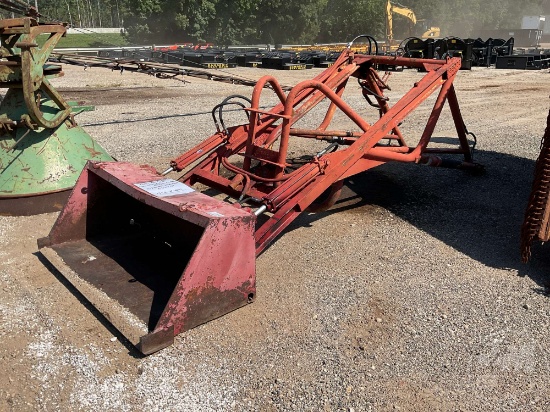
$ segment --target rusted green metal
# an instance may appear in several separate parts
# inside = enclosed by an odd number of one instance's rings
[[[95,105],[89,105],[84,103],[86,102],[76,101],[67,101],[68,105],[70,106],[72,110],[74,115],[87,111],[94,111],[95,109]]]
[[[0,105],[0,214],[31,214],[59,210],[63,204],[62,192],[67,193],[73,187],[87,160],[113,160],[75,121],[72,107],[50,84],[49,79],[63,75],[60,65],[47,63],[48,58],[60,38],[65,34],[66,28],[61,24],[38,24],[34,18],[0,19],[0,87],[9,88]],[[47,35],[48,39],[40,48],[36,42],[38,35]]]

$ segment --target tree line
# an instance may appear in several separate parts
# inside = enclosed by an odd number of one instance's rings
[[[368,34],[382,40],[385,35],[385,0],[301,0],[297,1],[279,0],[38,0],[39,11],[48,18],[69,22],[75,27],[125,27],[129,40],[134,43],[209,42],[221,45],[256,44],[302,44],[343,41],[347,41],[359,34]],[[484,29],[516,29],[520,27],[522,16],[550,13],[550,2],[543,0],[418,0],[401,0],[402,4],[414,11],[417,18],[423,20],[424,24],[441,27],[441,36],[477,37],[476,33]],[[394,38],[401,38],[419,34],[419,27],[411,29],[406,19],[397,15],[394,19]]]
[[[81,27],[85,28],[96,27],[123,27],[125,18],[131,16],[128,6],[130,5],[128,0],[22,0],[33,7],[36,5],[41,16],[40,20],[43,22],[63,22],[67,23],[73,27]],[[0,17],[5,18],[13,17],[11,13],[4,11],[0,13]]]

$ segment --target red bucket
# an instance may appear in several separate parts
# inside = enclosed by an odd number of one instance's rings
[[[248,211],[198,192],[178,181],[162,177],[151,167],[119,162],[94,163],[89,162],[84,169],[69,199],[48,236],[38,241],[41,252],[65,278],[69,280],[104,316],[144,354],[149,354],[172,344],[175,335],[223,315],[253,301],[255,296],[255,244],[254,240],[255,216]]]

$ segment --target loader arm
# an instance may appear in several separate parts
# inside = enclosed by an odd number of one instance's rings
[[[433,154],[446,151],[427,147],[445,102],[449,104],[457,131],[458,149],[453,149],[448,153],[464,155],[464,160],[459,167],[473,166],[471,153],[453,85],[453,81],[460,66],[460,58],[440,61],[357,54],[346,50],[339,61],[320,78],[299,83],[270,111],[259,110],[260,95],[267,81],[273,82],[275,91],[280,86],[270,77],[261,78],[253,93],[249,125],[243,125],[233,130],[227,142],[212,152],[200,163],[186,172],[180,180],[187,185],[204,184],[242,201],[247,201],[257,208],[255,215],[270,214],[269,218],[258,225],[255,237],[258,254],[302,212],[332,186],[348,177],[389,161],[419,163],[426,160]],[[379,78],[375,69],[379,64],[400,65],[428,69],[428,73],[391,108],[383,96]],[[357,77],[373,95],[381,112],[380,120],[371,125],[342,99],[342,89],[351,77]],[[422,137],[415,147],[407,146],[398,127],[401,121],[432,94],[438,91],[438,96]],[[300,137],[329,141],[341,149],[313,155],[309,163],[296,170],[288,171],[288,153],[291,140]],[[324,98],[330,102],[324,121],[319,128],[310,130],[297,130],[293,126]],[[355,125],[357,129],[353,134],[327,130],[336,110],[342,111]],[[186,153],[187,163],[177,159],[171,164],[177,164],[179,170],[188,168],[197,158]],[[235,156],[242,159],[242,166],[230,161]],[[187,152],[194,155],[202,150],[200,146]],[[388,146],[379,143],[388,138],[393,143]],[[277,151],[269,149],[276,141],[279,146]],[[278,119],[281,125],[273,126]]]

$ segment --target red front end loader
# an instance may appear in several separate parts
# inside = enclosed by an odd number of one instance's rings
[[[217,131],[202,143],[173,160],[165,172],[159,173],[151,167],[119,162],[90,162],[85,168],[49,236],[38,241],[41,253],[117,328],[145,355],[172,344],[175,335],[252,302],[255,297],[255,258],[301,213],[328,209],[337,200],[345,179],[387,162],[399,162],[479,170],[472,158],[473,142],[462,118],[453,82],[461,66],[461,59],[431,60],[377,55],[369,37],[370,51],[364,54],[354,53],[349,46],[333,65],[313,79],[301,82],[286,93],[274,77],[264,76],[257,83],[250,98],[227,99],[213,110]],[[384,93],[387,76],[380,77],[376,68],[383,65],[386,69],[404,66],[426,72],[392,107]],[[422,103],[432,105],[425,127],[416,145],[408,145],[399,127],[402,121]],[[445,102],[450,110],[456,131],[451,147],[428,147]],[[356,78],[368,104],[354,110],[342,96],[351,78]],[[228,127],[217,115],[228,105],[242,109],[247,116],[244,124]],[[260,95],[275,92],[280,102],[269,110],[261,110]],[[306,142],[323,147],[297,159],[290,159]],[[357,111],[369,105],[375,107],[375,121],[369,124]],[[323,120],[312,127],[307,115],[320,108],[324,111]],[[332,127],[335,118],[348,120],[352,127],[346,130]]]

